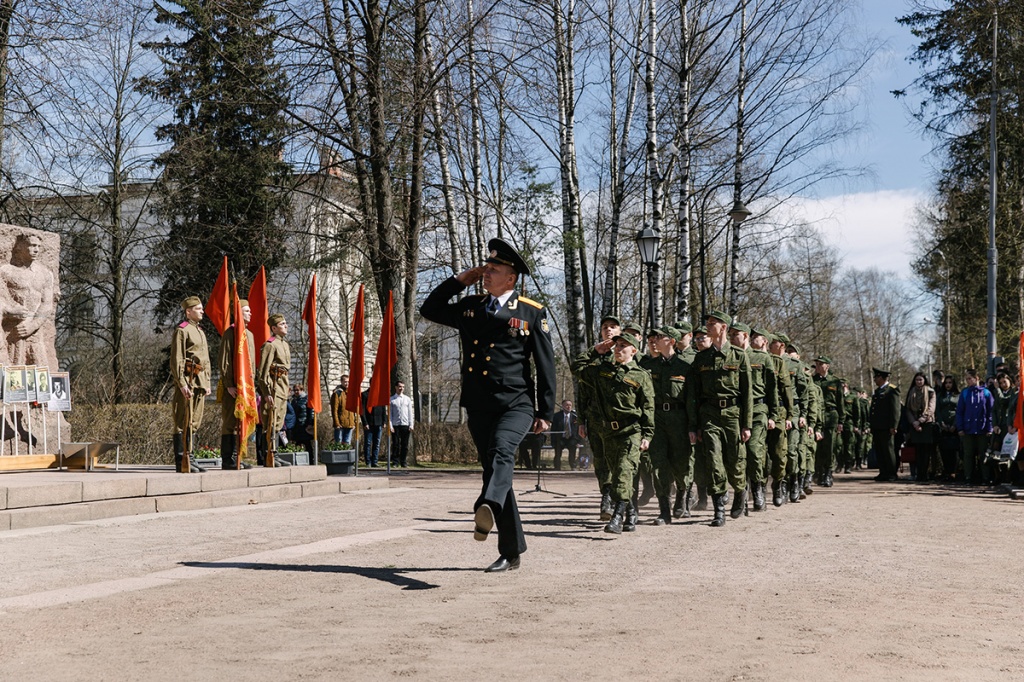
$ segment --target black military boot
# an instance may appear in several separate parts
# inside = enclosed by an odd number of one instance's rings
[[[697,486],[698,498],[696,505],[692,506],[694,511],[706,511],[708,508],[708,497],[706,489],[703,489]]]
[[[813,494],[812,485],[812,476],[810,472],[804,474],[802,491],[806,497]]]
[[[713,527],[720,527],[725,525],[725,493],[711,495],[714,509],[714,517],[710,525]]]
[[[824,473],[824,487],[829,488],[833,486],[833,474],[830,469]]]
[[[730,516],[735,519],[743,515],[746,509],[747,495],[747,489],[735,493],[732,505],[730,511]]]
[[[642,506],[646,505],[654,496],[654,485],[652,472],[641,470],[639,477],[640,481],[635,482],[635,487],[638,487],[641,481],[643,485],[643,492],[639,499],[639,505]]]
[[[604,532],[615,534],[621,534],[623,530],[624,519],[629,502],[625,501],[619,501],[615,503],[615,508],[610,520],[604,528]]]
[[[789,477],[788,487],[789,485],[789,502],[794,503],[798,503],[801,498],[800,482],[798,474],[791,474]]]
[[[687,503],[688,501],[688,491],[684,491],[677,488],[672,514],[673,518],[682,518],[684,515],[684,506],[688,507]]]
[[[231,470],[236,469],[235,452],[235,436],[231,434],[222,434],[221,439],[221,445],[220,450],[223,470]]]
[[[635,495],[628,503],[622,528],[623,532],[635,532],[638,518],[638,511],[637,498]]]
[[[691,507],[691,498],[688,492],[683,497],[683,507],[681,517],[684,518],[692,518]]]
[[[600,520],[607,521],[612,518],[613,508],[613,503],[611,499],[610,486],[605,485],[602,490],[602,497],[600,511]]]
[[[659,510],[659,516],[654,521],[654,525],[660,526],[672,523],[674,513],[670,510],[669,499],[667,496],[658,496]],[[680,514],[683,512],[680,508]]]
[[[194,456],[190,456],[189,461],[190,471],[194,473],[204,473],[208,470],[206,468],[199,465],[198,462]]]
[[[182,434],[173,434],[173,447],[175,467],[175,471],[178,473],[182,473],[183,455],[184,451],[183,436]]]
[[[764,511],[766,505],[764,484],[761,482],[752,482],[753,488],[753,510],[756,512]]]
[[[784,481],[778,480],[773,480],[772,488],[773,494],[773,505],[776,507],[781,507],[786,494],[784,488]]]

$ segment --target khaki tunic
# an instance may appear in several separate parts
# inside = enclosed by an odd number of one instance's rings
[[[272,336],[262,347],[259,368],[256,381],[257,389],[262,399],[261,412],[261,422],[266,432],[278,433],[283,427],[286,414],[289,388],[289,372],[291,364],[290,345],[282,338]]]
[[[222,402],[222,435],[233,435],[239,422],[235,416],[235,400],[226,389],[236,388],[235,377],[235,331],[236,327],[233,325],[224,332],[221,343],[219,368],[220,374],[220,384],[223,389]],[[255,382],[255,356],[254,337],[251,331],[245,330],[247,340],[250,364],[250,371]]]
[[[184,321],[174,329],[171,342],[169,368],[175,387],[172,403],[172,416],[176,433],[182,433],[188,425],[186,417],[191,406],[191,432],[195,434],[202,422],[205,397],[210,391],[210,364],[206,335],[195,322]],[[192,389],[192,398],[188,401],[180,390],[186,386]],[[190,372],[185,371],[187,365],[191,368]]]

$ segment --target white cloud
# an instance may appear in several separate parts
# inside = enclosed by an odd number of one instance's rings
[[[820,229],[828,241],[839,249],[844,266],[859,269],[873,267],[898,273],[902,278],[910,275],[910,263],[916,256],[913,228],[916,208],[928,197],[922,191],[914,189],[854,193],[823,198],[798,200],[794,206],[795,217],[802,218]]]

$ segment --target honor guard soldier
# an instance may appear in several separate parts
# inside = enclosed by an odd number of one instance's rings
[[[497,526],[499,558],[484,570],[491,573],[518,569],[526,544],[512,486],[516,449],[526,434],[547,431],[553,418],[556,386],[554,357],[546,311],[540,303],[516,294],[514,287],[520,275],[528,275],[531,271],[519,253],[500,238],[488,241],[489,256],[483,266],[473,267],[441,283],[425,300],[419,312],[426,319],[459,330],[462,348],[462,389],[460,405],[467,410],[468,426],[483,467],[483,490],[474,505],[475,539],[485,541],[493,528]],[[482,279],[485,295],[469,295],[454,302],[448,300]],[[530,369],[531,358],[536,369],[536,381]]]
[[[220,373],[220,384],[223,392],[221,396],[222,406],[221,450],[222,462],[222,470],[237,469],[239,464],[243,468],[252,468],[245,462],[236,462],[235,456],[237,449],[236,431],[238,427],[238,420],[235,414],[235,399],[237,395],[235,380],[235,341],[238,324],[237,321],[225,330],[221,340],[219,369]],[[243,320],[242,328],[244,329],[248,346],[250,372],[255,382],[255,359],[254,336],[246,327],[251,318],[251,309],[247,300],[239,299]]]
[[[739,518],[745,510],[747,489],[744,444],[749,440],[752,424],[753,401],[749,362],[745,352],[729,343],[727,336],[732,317],[720,311],[711,311],[705,321],[711,344],[709,348],[698,352],[687,379],[687,413],[690,431],[689,436],[691,444],[702,441],[709,474],[714,506],[714,518],[711,525],[716,527],[725,525],[725,503],[728,484],[734,488],[735,496],[730,514],[734,518]]]
[[[693,329],[691,323],[685,320],[676,323],[674,327],[680,333],[680,338],[676,343],[676,348],[677,352],[684,361],[691,363],[696,355],[696,350],[692,347],[693,333]]]
[[[845,419],[845,406],[842,380],[828,373],[832,361],[826,356],[820,355],[814,361],[815,372],[813,379],[822,391],[824,420],[821,428],[822,438],[816,447],[815,468],[819,484],[825,487],[831,487],[833,483],[832,473],[835,467],[837,449],[841,446],[843,426]]]
[[[633,334],[624,333],[615,337],[612,349],[614,365],[595,364],[584,367],[579,376],[580,382],[587,385],[597,398],[596,412],[600,417],[602,447],[611,466],[613,513],[604,531],[616,534],[635,530],[637,514],[635,488],[641,452],[647,450],[655,430],[654,413],[654,393],[649,373],[634,362],[635,355],[641,343]]]
[[[900,419],[902,408],[899,392],[888,380],[891,373],[888,369],[873,368],[873,376],[876,387],[871,399],[869,421],[871,435],[878,462],[879,474],[874,480],[883,482],[898,480],[894,438]]]
[[[690,365],[675,349],[680,334],[676,328],[664,326],[653,333],[659,356],[647,358],[641,367],[649,371],[654,392],[655,427],[649,450],[654,472],[654,483],[659,506],[659,515],[654,525],[664,525],[672,522],[673,515],[670,500],[671,487],[674,481],[678,491],[685,493],[692,477],[690,467],[691,453],[685,407],[685,384]],[[681,516],[690,517],[689,505],[685,502]],[[682,494],[680,500],[689,496]]]
[[[596,397],[587,386],[580,384],[578,390],[579,411],[584,424],[585,433],[593,454],[593,466],[601,494],[600,519],[605,522],[611,519],[613,508],[611,497],[611,469],[602,447],[602,440],[599,436],[600,426],[600,417],[597,408]],[[573,375],[578,376],[586,366],[605,363],[611,365],[614,361],[611,351],[614,337],[621,333],[621,324],[618,318],[612,315],[606,315],[600,319],[599,340],[595,346],[579,354],[570,365]]]
[[[259,463],[271,467],[276,465],[273,455],[281,441],[280,436],[285,420],[289,395],[289,375],[291,364],[290,346],[285,339],[288,331],[288,324],[282,314],[273,314],[267,320],[272,334],[262,347],[256,382],[256,386],[261,398],[261,420],[268,443],[268,450],[265,455],[265,461]]]
[[[173,443],[176,472],[204,472],[192,456],[194,435],[202,423],[205,397],[210,392],[210,378],[209,355],[206,335],[199,326],[204,314],[203,304],[197,296],[190,296],[181,303],[186,319],[174,329],[170,349],[170,373],[176,388],[172,402],[172,415],[174,423]],[[189,460],[184,460],[187,451]]]

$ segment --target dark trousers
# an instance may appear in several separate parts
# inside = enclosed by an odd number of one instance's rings
[[[568,462],[570,469],[575,469],[577,456],[578,440],[571,436],[567,438],[562,434],[557,433],[553,433],[551,437],[554,454],[554,470],[561,470],[561,460],[563,450],[568,449]]]
[[[409,425],[394,425],[394,430],[392,448],[392,464],[397,463],[403,467],[407,467],[407,462],[411,430]]]
[[[377,466],[379,454],[383,430],[383,426],[367,426],[363,432],[364,458],[367,466]]]
[[[872,429],[872,438],[878,462],[879,474],[882,478],[886,479],[895,478],[897,475],[897,465],[894,442],[894,437],[888,429],[878,430]]]
[[[490,504],[495,510],[499,554],[505,558],[517,557],[527,549],[512,485],[516,451],[534,421],[532,411],[515,410],[504,412],[467,410],[468,426],[483,469],[483,480],[482,491],[474,506],[474,511],[483,504]]]
[[[541,440],[528,435],[518,446],[519,460],[521,466],[526,469],[539,469],[541,456]]]

